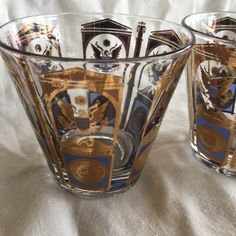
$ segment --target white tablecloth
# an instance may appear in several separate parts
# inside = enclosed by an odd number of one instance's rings
[[[192,235],[221,235],[225,236],[236,235],[236,179],[223,176],[207,168],[193,158],[188,139],[188,124],[185,80],[182,78],[170,104],[157,139],[145,169],[139,182],[126,193],[109,198],[90,200],[82,199],[61,189],[55,183],[49,172],[33,133],[13,86],[1,61],[0,68],[0,191],[0,236],[70,236],[79,235],[92,236],[161,235],[175,235],[179,236]],[[128,13],[153,16],[179,22],[184,15],[198,11],[236,10],[236,0],[151,0],[147,1],[119,0],[114,1],[108,0],[99,1],[93,0],[2,0],[0,4],[0,24],[18,17],[43,13],[51,13],[67,11],[87,10],[85,11]]]

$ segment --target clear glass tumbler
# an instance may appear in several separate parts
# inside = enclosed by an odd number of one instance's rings
[[[87,13],[65,13],[56,15],[35,16],[15,20],[5,24],[0,29],[0,51],[20,97],[51,171],[61,186],[68,190],[88,196],[101,196],[126,190],[137,181],[145,164],[146,159],[158,131],[164,113],[177,84],[194,42],[194,37],[192,33],[180,25],[151,18],[122,15]]]
[[[191,144],[197,158],[210,167],[221,173],[228,175],[236,175],[236,136],[235,121],[236,75],[236,13],[230,12],[219,12],[217,13],[202,13],[190,15],[183,19],[183,25],[193,32],[196,38],[196,43],[189,59],[187,69],[190,126],[191,136]]]

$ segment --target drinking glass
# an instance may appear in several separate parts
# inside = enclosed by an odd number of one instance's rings
[[[102,196],[127,190],[131,186],[137,181],[143,169],[149,152],[158,132],[162,118],[179,79],[194,42],[194,37],[192,33],[180,25],[147,17],[130,16],[118,14],[76,13],[62,13],[62,14],[27,17],[15,20],[5,24],[0,29],[0,51],[19,95],[50,169],[60,186],[68,190],[88,196]]]
[[[215,13],[202,13],[190,15],[183,19],[183,25],[193,32],[196,38],[196,44],[193,49],[187,67],[187,72],[188,90],[191,144],[196,157],[205,164],[221,173],[228,175],[236,175],[236,135],[235,122],[236,72],[236,13],[232,12],[217,12]]]

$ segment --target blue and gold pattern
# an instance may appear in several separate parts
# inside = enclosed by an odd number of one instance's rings
[[[113,147],[103,143],[99,141],[94,138],[90,138],[84,139],[80,137],[76,136],[68,139],[62,143],[62,151],[65,164],[68,174],[69,181],[72,186],[76,188],[91,190],[106,190],[110,188],[110,171],[112,167],[112,162],[114,158],[112,157]]]
[[[194,108],[193,112],[194,116],[192,116],[190,111],[192,135],[191,139],[199,152],[209,161],[220,167],[228,166],[228,168],[235,168],[236,155],[232,155],[232,146],[234,142],[235,109],[236,95],[235,70],[235,56],[236,54],[233,48],[228,47],[215,43],[211,43],[207,44],[196,44],[193,51],[193,71],[194,79],[192,87],[193,100]],[[230,30],[235,34],[236,25],[235,20],[229,17],[225,17],[216,21],[213,27],[212,34],[216,36],[226,38]],[[222,36],[222,34],[226,34],[226,36]]]
[[[57,141],[63,147],[61,151],[61,158],[67,171],[70,184],[77,188],[86,189],[94,189],[101,190],[108,189],[111,183],[112,169],[114,161],[113,147],[116,145],[122,93],[123,87],[122,78],[90,71],[78,68],[74,68],[55,72],[45,73],[41,75],[41,85],[43,90],[48,113],[55,133]],[[110,146],[99,141],[95,137],[88,140],[83,140],[82,137],[92,137],[101,131],[105,126],[109,126],[113,128],[113,142]],[[73,174],[78,173],[81,169],[82,173],[89,172],[88,176],[83,178],[93,178],[97,180],[94,162],[97,163],[105,172],[104,179],[93,184],[86,183],[78,179],[80,175],[73,176]],[[63,134],[70,132],[72,136],[64,141]],[[72,101],[74,90],[85,95],[75,96]],[[73,162],[76,165],[78,170],[72,167]],[[69,100],[65,94],[71,94]]]
[[[135,179],[139,177],[147,159],[153,143],[154,143],[155,139],[159,129],[159,127],[153,127],[153,129],[144,137],[143,138],[140,145],[137,148],[136,154],[134,160],[134,161],[129,178],[129,182],[131,182],[135,180]]]
[[[221,113],[216,111],[217,110],[209,109],[208,110],[202,105],[198,105],[196,113],[196,124],[197,142],[197,146],[206,157],[213,162],[221,165],[226,164],[227,155],[228,150],[232,144],[234,132],[232,122],[225,116]]]
[[[51,170],[61,183],[70,188],[80,190],[109,191],[129,184],[137,180],[143,168],[156,136],[162,119],[188,56],[187,54],[178,58],[170,59],[164,61],[158,60],[154,62],[136,63],[113,62],[115,59],[133,57],[139,57],[141,53],[147,56],[167,53],[181,47],[182,43],[179,37],[173,30],[151,31],[144,22],[137,22],[136,32],[127,26],[107,18],[81,25],[81,32],[83,51],[85,62],[74,62],[70,64],[61,60],[50,60],[51,56],[61,57],[66,48],[61,48],[60,42],[57,37],[57,26],[50,26],[34,23],[28,24],[20,30],[10,43],[16,45],[20,50],[46,56],[45,60],[41,57],[25,62],[19,59],[25,79],[21,81],[13,66],[9,65],[19,88],[22,98],[40,144],[46,156]],[[131,38],[135,40],[132,57],[130,45]],[[145,41],[147,44],[146,51],[141,48]],[[9,63],[12,59],[6,59]],[[97,63],[101,59],[103,63]]]
[[[32,52],[36,52],[43,55],[48,56],[56,55],[61,56],[61,52],[59,40],[55,37],[54,27],[48,27],[50,26],[34,23],[25,26],[18,32],[15,38],[15,43],[17,44],[18,48],[24,51]]]

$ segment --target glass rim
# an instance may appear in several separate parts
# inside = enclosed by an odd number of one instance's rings
[[[81,15],[86,16],[95,15],[118,16],[123,16],[129,18],[144,18],[148,20],[159,22],[167,23],[185,30],[185,32],[189,34],[189,42],[177,49],[173,51],[156,55],[148,56],[120,58],[116,59],[87,59],[80,57],[70,57],[50,56],[42,55],[31,52],[26,52],[16,48],[10,46],[5,43],[0,39],[0,47],[13,53],[19,54],[23,56],[26,56],[41,59],[62,61],[66,62],[66,61],[70,62],[77,61],[91,63],[105,63],[128,62],[136,62],[141,61],[152,60],[162,58],[169,58],[173,56],[177,56],[182,53],[189,50],[194,46],[195,42],[195,37],[192,31],[180,24],[169,21],[147,16],[130,14],[117,13],[99,12],[91,12],[79,11],[77,12],[65,12],[53,14],[41,14],[22,17],[14,19],[5,23],[0,26],[0,31],[9,24],[14,23],[21,20],[28,19],[36,17],[57,17],[67,15]]]
[[[217,11],[215,12],[203,12],[193,13],[188,15],[183,18],[181,22],[183,26],[192,32],[197,35],[203,36],[207,38],[212,39],[216,41],[220,41],[221,43],[228,44],[236,44],[236,41],[234,40],[228,39],[224,39],[221,37],[210,35],[199,30],[195,29],[188,24],[186,23],[187,19],[191,19],[194,16],[208,15],[221,14],[226,16],[228,14],[235,14],[236,16],[236,11]]]

